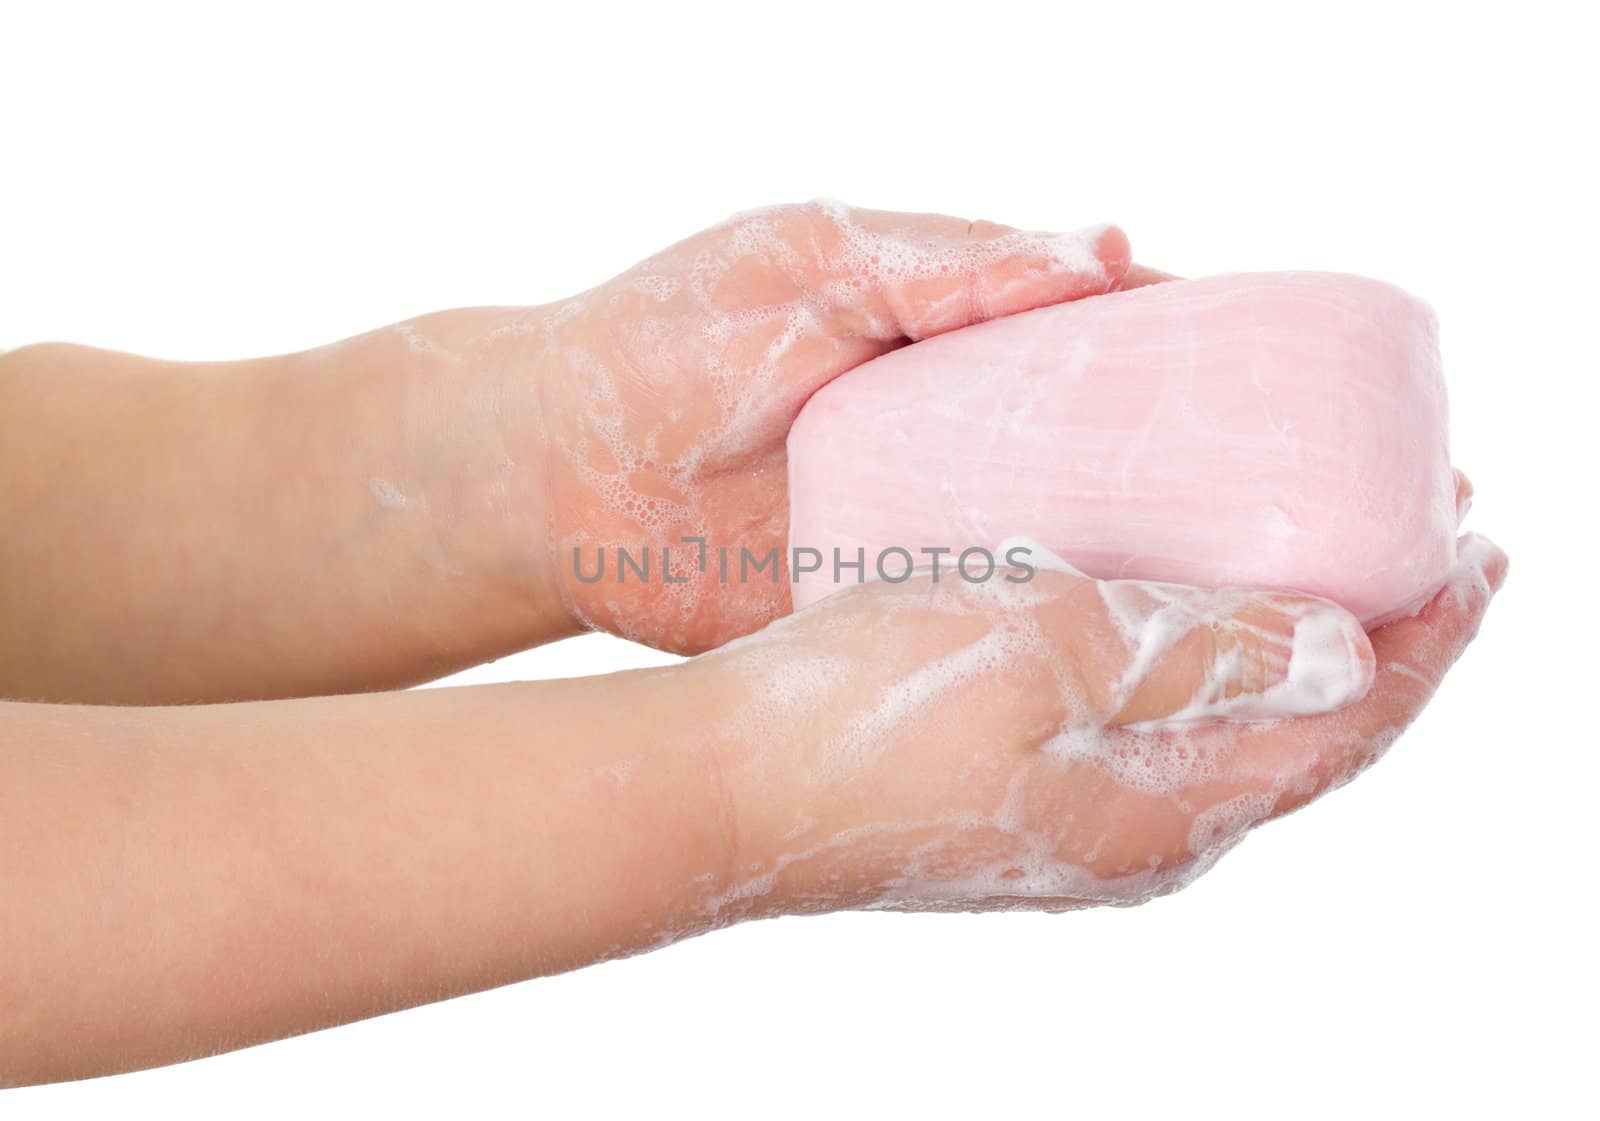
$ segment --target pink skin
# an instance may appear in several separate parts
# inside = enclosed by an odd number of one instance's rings
[[[1116,695],[1128,669],[1126,650],[1108,631],[1105,592],[1119,585],[1041,571],[1038,585],[1017,598],[951,583],[855,587],[687,667],[716,673],[723,700],[706,708],[731,797],[732,875],[706,911],[720,920],[753,915],[868,907],[903,909],[1068,909],[1101,903],[1130,904],[1186,885],[1255,825],[1297,808],[1370,766],[1417,715],[1474,634],[1507,569],[1506,556],[1485,539],[1468,534],[1451,579],[1417,616],[1374,630],[1369,641],[1342,611],[1359,677],[1352,690],[1360,699],[1326,714],[1256,722],[1162,723],[1203,689],[1234,697],[1260,692],[1281,678],[1285,622],[1310,601],[1248,592],[1175,644],[1128,695]],[[1004,629],[1016,634],[1020,619],[1031,639],[1001,645],[1003,657],[971,664],[908,707],[895,701],[915,694],[919,672]]]
[[[679,243],[570,302],[529,311],[514,331],[537,338],[536,363],[543,492],[552,556],[544,567],[548,585],[577,623],[675,652],[695,654],[757,629],[791,611],[786,551],[788,519],[785,437],[800,408],[815,390],[862,362],[912,341],[1033,307],[1176,279],[1169,273],[1130,262],[1126,237],[1114,227],[1084,235],[1082,256],[1053,254],[1050,249],[1074,236],[1038,234],[938,215],[897,214],[817,203],[749,212]],[[686,584],[614,579],[619,545],[635,557],[648,549],[658,566],[664,548]],[[777,549],[778,578],[720,582],[713,570],[719,545],[737,562],[740,548],[760,558]],[[608,577],[591,584],[575,579],[575,569],[594,574],[604,547]],[[705,539],[711,567],[699,571],[699,546],[683,539]],[[880,259],[891,254],[900,267],[886,272]]]
[[[540,338],[540,382],[556,571],[567,603],[581,623],[672,651],[697,652],[750,632],[790,610],[786,577],[720,586],[710,572],[682,587],[573,580],[571,550],[579,547],[592,571],[597,549],[676,547],[675,572],[695,550],[679,539],[704,536],[711,547],[783,552],[787,525],[785,435],[809,394],[850,368],[899,345],[989,318],[1112,290],[1129,270],[1127,238],[1115,227],[1073,235],[1032,234],[985,222],[809,204],[751,212],[675,245],[598,288],[556,307],[540,309],[522,328]]]
[[[0,1084],[84,1076],[186,1058],[638,951],[747,918],[852,908],[1053,910],[1141,900],[1183,886],[1250,829],[1355,776],[1415,718],[1475,633],[1507,567],[1499,549],[1469,534],[1449,582],[1419,614],[1363,635],[1350,615],[1304,596],[1107,582],[1042,570],[1033,585],[867,584],[759,629],[789,609],[785,584],[588,587],[529,563],[530,518],[554,545],[671,545],[685,532],[762,550],[785,540],[784,435],[802,401],[829,378],[887,348],[993,315],[1164,278],[1129,266],[1117,231],[1063,239],[954,220],[811,205],[740,216],[561,306],[447,312],[310,353],[216,370],[53,345],[7,356],[13,501],[31,530],[12,545],[0,673],[16,693],[59,700],[187,702],[147,708],[0,703],[0,882]],[[680,651],[724,647],[673,666],[593,678],[385,694],[363,693],[570,632],[580,621]],[[1238,723],[1286,683],[1307,621],[1324,639],[1318,714]],[[1137,625],[1176,601],[1180,626],[1149,661]],[[312,691],[344,695],[246,705],[191,703]],[[392,473],[409,499],[386,504],[365,483]],[[1185,723],[1197,702],[1234,722]],[[90,529],[119,548],[85,548]]]
[[[0,510],[30,527],[0,548],[0,695],[92,703],[184,703],[338,693],[406,686],[592,627],[672,650],[698,653],[790,612],[784,577],[723,585],[708,573],[681,586],[660,581],[660,550],[671,547],[677,575],[693,557],[682,536],[762,557],[784,545],[789,520],[784,437],[802,402],[827,381],[886,350],[976,321],[1168,276],[1128,262],[1127,240],[1115,228],[1052,236],[960,219],[805,204],[743,214],[662,252],[593,290],[551,306],[469,308],[440,312],[295,355],[217,363],[173,363],[68,344],[39,344],[0,356],[8,407],[0,410]],[[655,579],[590,586],[573,579],[572,549],[606,550],[614,573],[617,545],[654,550]]]
[[[1060,910],[1100,903],[1129,904],[1182,887],[1257,823],[1292,809],[1368,766],[1419,711],[1477,629],[1506,561],[1489,543],[1467,537],[1451,581],[1418,616],[1363,635],[1336,607],[1279,594],[1179,590],[1195,621],[1156,661],[1131,674],[1127,648],[1107,629],[1106,603],[1152,596],[1155,589],[1040,571],[1037,584],[1005,588],[919,582],[855,587],[715,652],[667,667],[591,678],[258,703],[137,708],[0,704],[7,781],[0,784],[0,872],[11,891],[0,913],[0,1085],[99,1074],[188,1058],[660,946],[745,919],[856,908]],[[1285,636],[1323,612],[1339,704],[1366,686],[1365,697],[1333,713],[1249,724],[1150,725],[1202,693],[1238,700],[1269,693],[1282,677]]]

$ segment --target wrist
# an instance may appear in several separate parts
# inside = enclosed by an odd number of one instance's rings
[[[723,858],[727,873],[715,906],[719,924],[794,914],[812,914],[863,907],[882,894],[887,855],[897,840],[876,837],[861,799],[873,793],[835,780],[825,759],[829,745],[846,741],[852,722],[851,683],[835,688],[816,680],[816,660],[782,642],[754,638],[690,660],[672,669],[679,677],[678,693],[692,712],[699,740],[707,746],[709,772],[718,776],[719,798],[728,824]]]
[[[433,480],[440,508],[451,511],[451,550],[487,592],[495,614],[515,623],[514,650],[584,631],[572,611],[558,567],[550,465],[552,449],[545,416],[546,383],[552,368],[542,344],[544,311],[539,308],[483,308],[448,311],[396,326],[395,331],[427,372],[413,392],[415,428],[437,446],[418,445],[418,456]],[[437,415],[441,393],[448,402],[445,418]]]
[[[250,499],[240,508],[272,577],[270,595],[293,620],[296,681],[272,689],[270,695],[388,688],[433,678],[578,631],[550,580],[543,448],[536,385],[492,331],[511,312],[474,309],[432,315],[291,356],[232,364],[216,377],[250,421],[236,470],[244,481],[233,490]]]
[[[369,506],[380,513],[400,513],[413,531],[408,546],[446,589],[440,626],[479,661],[581,631],[566,606],[554,568],[546,441],[542,412],[542,363],[529,338],[537,309],[482,309],[449,310],[385,328],[327,349],[353,352],[331,356],[331,365],[350,367],[353,416],[372,417],[375,440],[357,432],[351,473],[365,486]]]

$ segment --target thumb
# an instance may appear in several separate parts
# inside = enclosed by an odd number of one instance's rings
[[[798,208],[814,253],[815,273],[807,285],[824,301],[839,333],[884,340],[900,338],[920,339],[999,316],[1114,290],[1128,270],[1131,255],[1126,235],[1115,226],[1097,226],[1069,233],[1046,233],[934,214],[913,214],[860,209],[820,200]]]
[[[1210,720],[1257,720],[1331,712],[1362,699],[1372,684],[1376,665],[1372,647],[1357,618],[1335,604],[1315,597],[1237,589],[1210,590],[1150,582],[1108,581],[1098,584],[1106,619],[1122,640],[1105,644],[1098,669],[1103,674],[1106,723],[1115,726],[1149,723],[1174,724]]]

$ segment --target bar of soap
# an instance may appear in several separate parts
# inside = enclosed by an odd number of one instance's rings
[[[1092,576],[1297,590],[1330,598],[1371,626],[1414,612],[1441,586],[1455,558],[1456,506],[1435,318],[1427,306],[1387,283],[1341,274],[1295,272],[1232,275],[1168,283],[1052,306],[955,331],[888,353],[845,374],[813,395],[788,435],[791,549],[817,549],[824,561],[791,585],[797,610],[858,578],[852,564],[862,549],[869,580],[885,550],[904,549],[926,568],[939,548],[946,579],[959,552],[1025,535]],[[893,552],[884,571],[897,577],[906,562]]]

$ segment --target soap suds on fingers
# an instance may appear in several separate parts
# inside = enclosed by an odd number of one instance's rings
[[[1130,905],[1178,889],[1206,869],[1286,797],[1305,795],[1316,780],[1292,754],[1277,761],[1236,758],[1226,729],[1242,719],[1266,729],[1289,716],[1333,711],[1362,697],[1372,680],[1371,650],[1355,618],[1331,603],[1287,594],[1186,588],[1152,582],[1092,582],[1029,537],[1003,539],[996,554],[1018,549],[1036,576],[1025,583],[933,581],[926,570],[904,584],[856,587],[700,659],[761,685],[710,731],[728,743],[741,783],[805,790],[806,817],[780,829],[781,853],[751,861],[737,889],[707,903],[708,917],[748,914],[779,887],[823,910],[849,896],[851,906],[899,910],[1069,909],[1100,904]],[[950,787],[944,812],[865,824],[850,815],[857,796],[894,799],[891,790]],[[1122,705],[1164,680],[1161,717],[1124,726],[1112,723]],[[1119,836],[1124,804],[1165,823],[1145,843]],[[861,862],[875,868],[874,887],[863,896],[850,895]],[[748,745],[749,730],[760,727],[790,746]],[[1088,652],[1072,637],[1079,633],[1116,636]],[[1016,736],[1016,748],[1000,751],[992,737]],[[1230,642],[1193,642],[1196,636],[1224,635]]]

